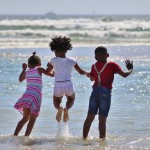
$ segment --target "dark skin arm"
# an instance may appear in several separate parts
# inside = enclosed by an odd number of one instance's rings
[[[49,72],[42,67],[39,67],[38,70],[40,75],[42,75],[42,73],[48,76],[53,77],[54,77],[54,72],[49,71],[51,72]]]
[[[124,77],[130,76],[129,75],[132,73],[133,69],[133,61],[127,60],[125,61],[126,65],[127,68],[129,70],[125,72],[121,70],[117,73],[121,76]]]
[[[132,73],[133,69],[133,61],[127,60],[125,61],[126,65],[127,68],[129,70],[125,72],[122,70],[119,71],[118,74],[123,77],[127,77],[128,76]],[[94,77],[93,77],[89,74],[88,73],[87,77],[90,78],[91,81],[94,81],[95,80]]]
[[[48,73],[52,71],[53,70],[53,66],[49,63],[48,62],[46,72]]]
[[[89,74],[88,73],[87,77],[90,78],[91,81],[95,81],[95,78]]]
[[[87,75],[88,78],[89,73],[80,68],[77,63],[76,63],[74,67],[77,72],[82,75]],[[46,70],[47,72],[51,72],[53,70],[53,66],[49,63],[47,65],[47,69]]]
[[[77,63],[76,63],[74,67],[77,72],[82,75],[87,75],[88,78],[89,74],[89,73],[80,68]]]
[[[23,63],[22,65],[22,69],[23,69],[19,77],[19,82],[21,82],[25,80],[25,72],[27,68],[27,64]]]

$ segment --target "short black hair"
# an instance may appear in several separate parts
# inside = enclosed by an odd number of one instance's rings
[[[96,48],[95,51],[95,55],[98,54],[107,54],[107,48],[103,47],[104,46],[100,46]]]
[[[53,40],[49,43],[49,47],[50,47],[52,51],[59,52],[63,52],[67,50],[71,50],[72,48],[71,39],[69,37],[63,36],[65,37],[61,36],[57,36],[51,39]]]
[[[36,52],[31,53],[33,54],[33,55],[29,57],[28,61],[28,65],[33,66],[35,66],[41,64],[41,60],[36,54]]]

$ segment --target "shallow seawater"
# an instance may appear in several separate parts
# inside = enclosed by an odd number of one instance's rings
[[[150,121],[149,117],[150,111],[150,61],[149,57],[150,51],[149,52],[150,46],[110,46],[107,47],[110,54],[108,61],[116,61],[125,71],[125,59],[130,59],[134,61],[134,70],[131,76],[123,78],[116,74],[113,86],[111,107],[107,122],[107,135],[106,140],[100,141],[98,137],[98,117],[96,117],[91,127],[88,140],[83,142],[82,137],[82,132],[83,124],[87,114],[89,97],[90,97],[92,82],[87,78],[78,74],[74,69],[73,74],[73,81],[76,93],[76,97],[75,104],[69,112],[70,121],[66,124],[58,125],[55,119],[56,109],[54,108],[52,99],[53,95],[53,88],[54,78],[43,76],[43,97],[40,115],[36,122],[30,138],[23,137],[26,127],[26,125],[21,132],[19,137],[12,136],[13,133],[18,122],[22,117],[20,113],[12,107],[25,90],[26,86],[26,82],[19,83],[18,78],[21,71],[21,63],[26,62],[28,58],[35,49],[4,49],[0,50],[0,125],[0,149],[23,150],[21,149],[29,150],[46,150],[50,149],[53,150],[61,149],[68,150],[88,150],[104,149],[108,150],[111,149],[115,150],[134,149],[150,149]],[[95,62],[94,55],[94,51],[95,47],[76,47],[70,52],[68,52],[68,56],[74,57],[82,68],[90,72],[91,65]],[[42,66],[46,68],[47,63],[54,55],[49,49],[43,48],[36,49],[37,53],[42,59]],[[65,98],[63,98],[63,107],[65,104]]]

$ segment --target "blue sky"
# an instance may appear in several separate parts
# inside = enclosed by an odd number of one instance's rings
[[[0,14],[44,14],[51,11],[56,13],[57,14],[150,14],[150,0],[0,0]]]

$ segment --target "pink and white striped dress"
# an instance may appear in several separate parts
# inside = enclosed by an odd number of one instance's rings
[[[15,108],[21,112],[23,115],[23,108],[29,108],[31,112],[32,113],[36,115],[37,117],[39,114],[41,105],[42,97],[42,77],[38,72],[38,68],[36,67],[37,68],[32,68],[27,70],[25,76],[27,84],[27,87],[25,92],[22,96],[16,103],[14,107]]]

